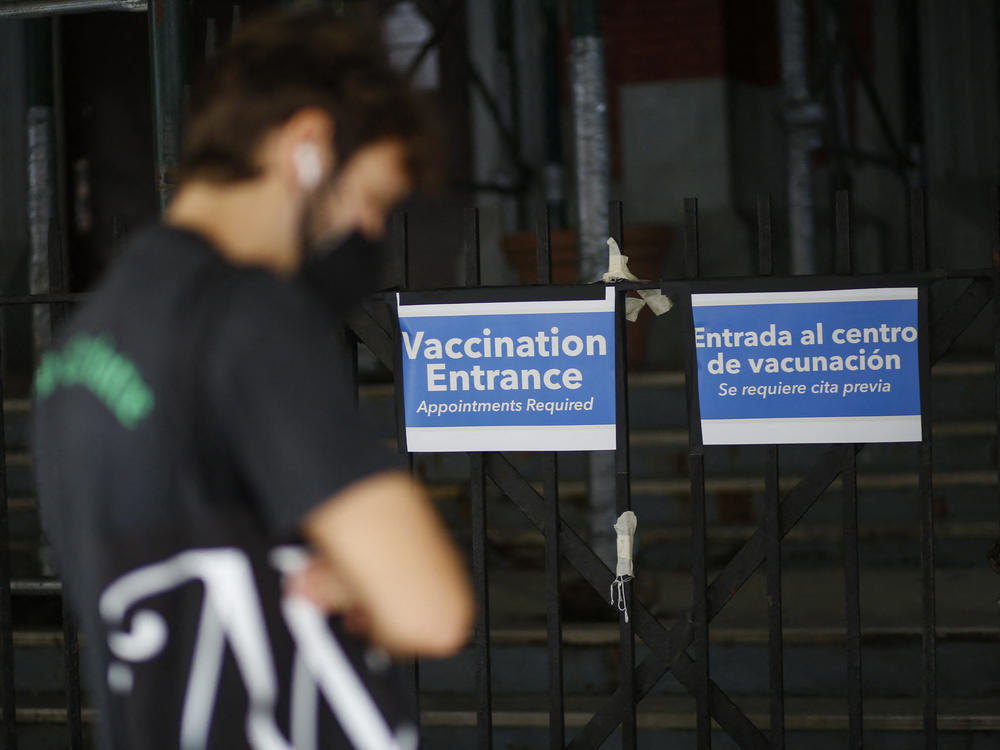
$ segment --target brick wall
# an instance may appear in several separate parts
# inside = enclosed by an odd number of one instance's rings
[[[779,77],[779,47],[776,0],[605,0],[602,9],[602,25],[609,81],[619,84],[651,81],[726,76],[761,84],[775,84]]]
[[[603,0],[601,20],[605,54],[613,176],[620,177],[619,118],[618,92],[621,85],[657,81],[728,77],[769,85],[777,82],[779,75],[779,55],[776,0]],[[565,54],[569,52],[569,32],[566,28],[563,40]],[[566,100],[570,99],[568,78],[564,78],[563,92]]]

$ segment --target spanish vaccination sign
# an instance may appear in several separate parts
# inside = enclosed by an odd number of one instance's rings
[[[615,450],[616,444],[615,355],[615,290],[608,288],[601,299],[405,304],[397,297],[403,365],[404,410],[407,447],[412,452]]]
[[[919,361],[918,291],[915,287],[760,293],[697,294],[691,295],[703,444],[743,444],[898,442],[921,440]]]

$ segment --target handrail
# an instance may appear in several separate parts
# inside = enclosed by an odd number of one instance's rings
[[[24,0],[15,2],[0,3],[0,19],[9,18],[24,19],[64,14],[108,11],[145,12],[148,8],[148,0]]]

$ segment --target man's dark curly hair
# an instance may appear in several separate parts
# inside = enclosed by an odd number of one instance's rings
[[[262,13],[238,27],[229,45],[210,61],[199,83],[193,88],[180,171],[180,182],[198,179],[224,183],[253,179],[261,173],[254,157],[265,135],[304,108],[316,107],[327,112],[334,122],[334,148],[338,164],[344,165],[359,148],[386,139],[398,139],[407,146],[409,175],[417,183],[427,178],[436,157],[429,117],[423,103],[398,73],[390,67],[376,25],[346,22],[323,10]]]

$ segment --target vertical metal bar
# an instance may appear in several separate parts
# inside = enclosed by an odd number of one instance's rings
[[[700,274],[700,261],[698,217],[698,203],[697,198],[690,197],[684,199],[685,230],[684,234],[685,272],[687,278],[697,278]]]
[[[782,592],[781,513],[779,479],[779,450],[777,445],[767,445],[765,459],[765,506],[764,523],[767,548],[767,590],[770,706],[770,750],[783,750],[785,745],[785,712],[784,689]]]
[[[630,459],[628,405],[627,334],[625,314],[625,291],[619,291],[616,295],[616,421],[617,425],[616,434],[615,470],[616,514],[620,515],[631,509],[630,482]],[[621,655],[620,670],[620,681],[626,693],[627,711],[623,720],[622,747],[627,750],[634,750],[637,744],[635,677],[635,646],[633,620],[621,618],[619,622]],[[610,201],[609,206],[609,232],[625,254],[627,250],[624,245],[623,228],[623,207],[621,201]],[[633,596],[633,588],[630,582],[624,585],[625,608],[631,612]]]
[[[560,50],[560,26],[557,9],[554,4],[541,4],[541,10],[544,20],[544,40],[542,44],[544,59],[544,71],[543,76],[544,86],[546,162],[544,170],[544,193],[546,202],[553,206],[556,220],[558,226],[566,226],[566,199],[563,181],[564,172],[563,135],[561,116],[561,73],[564,64]]]
[[[484,453],[470,453],[470,485],[473,579],[477,609],[474,637],[475,659],[475,681],[478,700],[477,717],[478,739],[477,747],[481,750],[492,750],[492,710],[488,580],[486,548],[485,470]]]
[[[62,616],[64,656],[64,674],[66,695],[68,746],[71,750],[83,750],[82,697],[80,662],[80,647],[77,620],[71,604],[64,589],[62,603]],[[49,292],[61,294],[67,292],[64,262],[64,235],[57,221],[53,217],[49,231]],[[60,328],[69,311],[67,304],[57,303],[50,306],[49,320],[52,334]]]
[[[480,750],[492,750],[492,709],[488,582],[486,536],[485,462],[483,453],[470,453],[470,487],[472,538],[472,563],[477,612],[474,640],[476,657],[475,680],[478,699],[477,727]],[[463,243],[465,263],[465,281],[468,286],[478,286],[481,280],[480,275],[479,216],[478,209],[472,208],[464,211]]]
[[[846,634],[847,668],[847,690],[849,725],[849,747],[858,750],[862,747],[863,717],[862,701],[863,696],[860,610],[860,582],[858,536],[858,510],[856,445],[846,445],[844,449],[844,462],[841,474],[843,490],[843,522]]]
[[[921,513],[921,558],[923,621],[922,644],[923,718],[925,746],[928,750],[935,750],[937,746],[936,617],[934,513],[932,464],[933,454],[931,421],[932,395],[929,332],[930,310],[929,289],[921,287],[918,300],[919,332],[921,425],[922,435],[919,452],[919,490]],[[912,256],[927,259],[926,234],[921,232],[914,235],[913,242],[923,242],[923,247],[913,247]]]
[[[173,185],[173,172],[179,163],[180,157],[184,57],[183,32],[183,0],[152,0],[147,14],[152,82],[151,86],[154,130],[155,172],[155,186],[158,204],[162,212],[169,201]]]
[[[850,217],[850,196],[848,190],[838,190],[835,194],[835,260],[836,272],[841,275],[847,275],[851,273],[852,267]]]
[[[623,205],[622,201],[614,200],[609,202],[608,212],[609,220],[609,235],[614,238],[622,253],[625,254]]]
[[[807,274],[815,272],[815,226],[813,184],[813,152],[822,142],[823,109],[810,92],[808,63],[809,57],[809,26],[807,4],[804,0],[779,0],[778,7],[781,53],[784,122],[787,130],[787,195],[789,210],[789,230],[791,269],[792,274]]]
[[[707,531],[704,456],[700,426],[697,422],[699,412],[696,394],[696,359],[692,350],[686,358],[689,432],[689,469],[691,485],[692,537],[693,638],[691,647],[697,668],[696,697],[696,737],[698,750],[711,750],[710,670],[709,655],[708,617]],[[684,202],[685,216],[685,268],[689,278],[697,278],[700,270],[700,253],[697,198],[686,198]]]
[[[28,224],[30,244],[29,263],[29,292],[44,293],[50,290],[49,256],[51,244],[48,234],[53,220],[57,215],[56,184],[56,150],[53,106],[54,58],[52,51],[52,18],[43,18],[30,21],[25,26],[27,47],[25,56],[26,90],[28,101],[26,128],[28,155],[27,171],[28,179]],[[50,309],[42,304],[31,309],[34,350],[36,356],[49,345],[51,338]]]
[[[390,246],[397,261],[398,274],[395,285],[401,290],[407,290],[410,285],[408,234],[408,214],[404,211],[397,211],[390,215],[388,234]],[[394,360],[393,368],[395,389],[394,396],[399,451],[407,453],[407,464],[410,475],[415,475],[415,465],[414,454],[408,452],[405,431],[405,412],[403,400],[402,374],[402,352],[401,343],[398,339],[400,330],[397,319],[393,334],[397,337],[393,354]],[[420,717],[420,674],[419,659],[415,658],[403,666],[404,682],[411,691],[412,715],[419,725]]]
[[[599,3],[595,0],[577,0],[571,5],[573,37],[571,41],[570,58],[576,169],[576,196],[579,220],[580,282],[587,283],[600,279],[605,267],[608,225],[609,171],[610,150],[609,146],[605,78],[604,48],[601,36]]]
[[[397,443],[400,452],[408,452],[407,448],[402,378],[402,350],[398,320],[393,332],[396,338],[393,355],[394,383],[394,401],[397,431]],[[397,248],[401,269],[399,283],[400,289],[407,289],[409,285],[408,234],[408,218],[406,212],[396,212],[390,218],[389,237],[393,247]],[[412,455],[409,459],[412,474]]]
[[[909,206],[911,249],[911,259],[912,269],[918,272],[928,270],[926,231],[925,189],[921,186],[910,189]]]
[[[559,507],[558,474],[558,454],[554,452],[544,455],[544,490],[546,506],[545,538],[546,603],[549,662],[549,747],[562,749],[565,745],[561,614],[559,585],[560,565],[559,529],[561,522]]]
[[[465,286],[479,286],[481,283],[479,241],[479,212],[477,208],[466,208],[464,212],[463,243],[463,254],[465,266]]]
[[[209,61],[215,56],[218,43],[218,28],[216,19],[210,16],[206,19],[205,26],[204,60]]]
[[[80,677],[80,647],[77,622],[70,603],[64,590],[62,607],[66,692],[67,690],[67,727],[70,750],[83,750],[82,726],[82,695]]]
[[[537,280],[538,284],[548,285],[552,284],[551,231],[551,208],[546,204],[542,208],[537,220],[536,231],[536,258]]]
[[[398,211],[391,216],[390,223],[391,241],[396,248],[399,266],[399,272],[398,284],[401,289],[410,289],[410,265],[408,235],[408,214],[404,211]]]
[[[993,279],[993,332],[995,400],[995,420],[998,433],[1000,433],[1000,186],[994,189],[994,229],[992,261]],[[989,555],[991,564],[996,572],[1000,574],[1000,503],[998,503],[998,521],[997,536]],[[998,478],[1000,480],[1000,442],[997,442],[995,447]],[[998,480],[998,500],[1000,500],[1000,482]]]
[[[549,748],[561,748],[565,746],[564,703],[564,688],[562,654],[562,627],[560,596],[560,560],[559,529],[561,524],[558,483],[558,454],[554,452],[543,455],[543,482],[546,507],[545,528],[545,557],[547,632],[549,675]],[[545,205],[538,217],[536,231],[536,260],[538,273],[537,278],[538,284],[552,284],[550,231],[551,221],[550,208]]]
[[[759,195],[757,199],[758,256],[758,273],[762,276],[770,276],[774,273],[773,250],[773,228],[770,196]]]
[[[66,115],[63,49],[63,19],[55,15],[52,19],[52,76],[53,130],[55,167],[54,172],[55,197],[53,217],[58,226],[66,228],[70,226],[69,208],[68,177],[69,163],[66,127],[67,122]],[[49,259],[50,273],[50,282],[54,288],[64,291],[68,288],[61,279],[57,280],[52,275],[56,266],[63,270],[68,264],[68,243],[64,240],[69,234],[68,230],[62,233],[62,241],[51,246]],[[53,250],[59,254],[57,258],[52,255]]]
[[[696,702],[696,736],[698,749],[711,748],[711,719],[709,682],[710,678],[707,609],[707,576],[705,488],[704,456],[700,448],[692,447],[689,457],[689,470],[691,479],[692,541],[693,615],[694,635],[691,646],[697,667]]]
[[[911,186],[923,182],[924,166],[922,147],[924,142],[923,61],[921,40],[922,32],[920,20],[922,9],[918,3],[904,3],[897,4],[898,11],[899,43],[898,54],[902,100],[902,146],[912,163],[908,175]]]
[[[858,538],[857,445],[844,445],[843,469],[841,473],[843,492],[843,533],[847,673],[847,694],[849,725],[849,747],[857,749],[862,748],[863,708],[862,662],[860,622],[860,571]],[[850,196],[847,190],[838,190],[835,195],[835,227],[836,269],[838,274],[846,275],[852,273],[852,245],[850,203]]]
[[[0,705],[4,724],[5,750],[17,750],[14,648],[13,643],[13,624],[11,594],[11,576],[7,474],[4,396],[4,378],[6,371],[6,335],[0,344],[0,432]],[[0,311],[0,330],[6,330],[6,316]]]
[[[49,272],[49,293],[65,294],[68,290],[66,267],[66,257],[67,243],[65,239],[66,233],[62,230],[62,226],[54,217],[50,223],[48,236],[49,240],[48,260]],[[51,325],[50,333],[54,336],[69,312],[69,305],[62,303],[54,303],[49,305],[50,309],[49,317]]]
[[[785,743],[785,714],[784,691],[781,554],[781,534],[779,468],[779,451],[777,445],[766,446],[765,464],[765,502],[764,524],[767,549],[767,589],[770,704],[770,750],[783,750]],[[759,196],[757,202],[758,240],[758,269],[761,276],[770,276],[773,272],[773,260],[771,203],[769,197]]]

